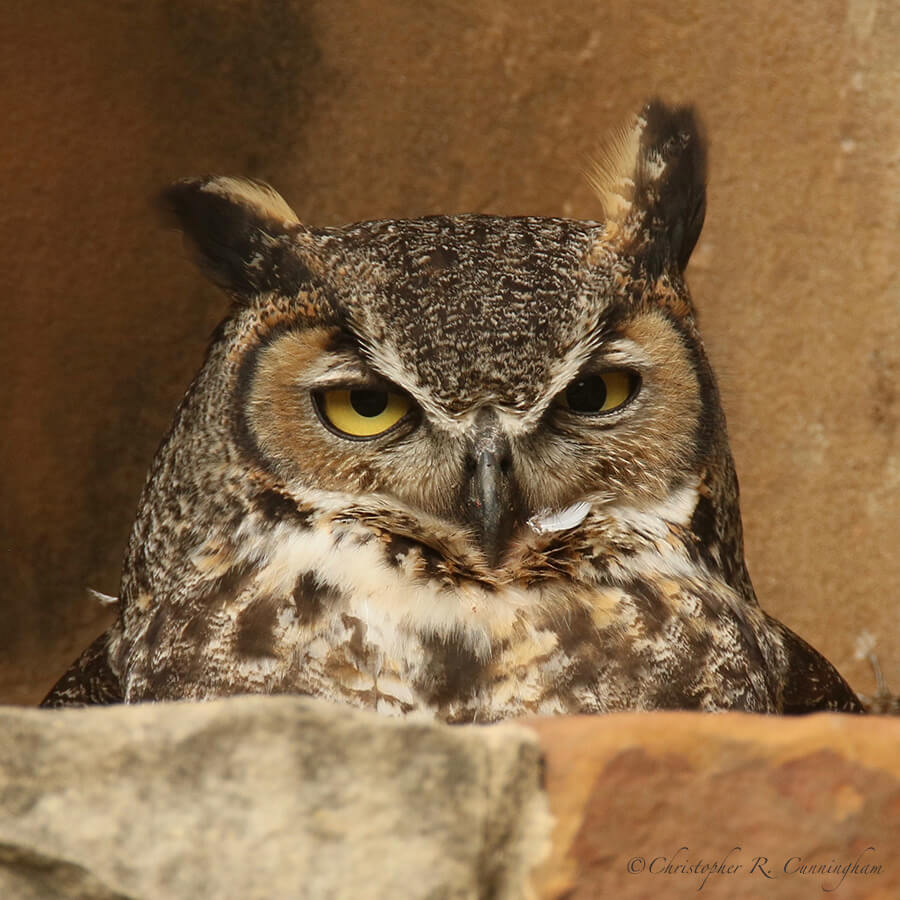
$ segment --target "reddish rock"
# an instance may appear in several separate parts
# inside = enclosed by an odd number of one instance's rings
[[[900,719],[827,715],[790,719],[734,714],[655,713],[537,720],[524,723],[537,732],[546,758],[546,784],[556,821],[552,859],[543,867],[540,881],[543,897],[573,900],[602,897],[652,898],[697,896],[698,891],[729,898],[793,898],[834,893],[845,898],[890,898],[900,896],[900,752]]]

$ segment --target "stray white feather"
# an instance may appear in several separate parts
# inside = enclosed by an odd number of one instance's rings
[[[875,649],[876,639],[874,635],[865,628],[858,636],[855,643],[855,658],[859,660],[868,659]]]
[[[579,501],[561,510],[556,511],[548,510],[543,510],[529,519],[527,523],[532,530],[539,534],[546,534],[568,530],[581,524],[589,513],[591,507],[587,501]]]

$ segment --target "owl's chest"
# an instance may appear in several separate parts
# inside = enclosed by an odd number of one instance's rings
[[[478,596],[478,591],[436,591],[431,586],[410,584],[387,599],[384,594],[329,595],[330,604],[284,628],[277,654],[282,662],[268,686],[272,690],[308,694],[390,715],[418,714],[451,722],[492,721],[527,714],[555,714],[593,706],[565,674],[578,663],[578,648],[561,646],[559,633],[539,620],[536,596]]]
[[[767,691],[761,667],[752,672],[734,667],[733,685],[717,675],[723,660],[744,659],[747,628],[720,614],[723,603],[705,603],[692,587],[693,578],[657,577],[622,586],[603,578],[556,578],[537,585],[512,584],[489,587],[475,581],[428,578],[411,555],[386,554],[383,545],[351,534],[338,541],[324,530],[311,534],[286,533],[279,541],[247,542],[243,558],[229,560],[230,572],[210,571],[209,588],[186,591],[182,602],[164,605],[127,625],[118,658],[128,661],[123,681],[128,700],[198,697],[247,692],[306,694],[391,715],[420,715],[452,722],[490,721],[531,714],[585,713],[670,706],[767,708]]]
[[[414,551],[399,554],[363,533],[343,532],[339,539],[325,530],[285,531],[243,544],[245,553],[258,561],[235,582],[237,586],[216,612],[200,606],[181,612],[211,628],[198,659],[196,642],[183,650],[190,655],[191,673],[205,682],[189,692],[197,696],[239,691],[301,693],[394,715],[417,714],[453,721],[487,721],[529,713],[552,714],[586,706],[561,689],[567,668],[575,665],[578,650],[560,640],[559,629],[546,621],[549,606],[567,623],[572,617],[558,613],[571,599],[551,590],[514,586],[489,588],[473,581],[452,582],[423,575]],[[165,654],[178,657],[180,639]],[[185,627],[168,632],[185,635],[192,629]]]

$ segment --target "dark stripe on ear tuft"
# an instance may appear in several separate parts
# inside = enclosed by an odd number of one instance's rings
[[[178,181],[160,195],[160,205],[166,218],[182,230],[195,255],[197,262],[214,282],[240,300],[279,287],[279,281],[289,269],[292,282],[297,280],[297,268],[303,266],[288,238],[291,227],[299,225],[297,218],[277,192],[264,183],[236,178],[207,176]]]
[[[603,239],[614,241],[623,252],[632,254],[649,275],[656,276],[669,266],[684,270],[700,234],[705,216],[706,198],[706,146],[697,117],[691,107],[669,107],[656,98],[647,104],[627,128],[614,135],[594,165],[589,178],[600,198],[609,228]]]
[[[653,237],[662,237],[680,270],[684,270],[699,237],[705,217],[707,164],[706,145],[695,113],[691,107],[668,108],[660,100],[652,100],[645,108],[642,115],[646,123],[641,139],[641,166],[638,172],[636,195],[638,206],[644,208],[657,234]]]

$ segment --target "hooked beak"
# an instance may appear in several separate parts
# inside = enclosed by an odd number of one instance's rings
[[[465,503],[467,520],[475,532],[488,564],[492,568],[496,568],[508,544],[509,539],[515,527],[522,519],[522,505],[514,474],[509,440],[501,429],[496,413],[487,409],[478,419],[466,459]]]

